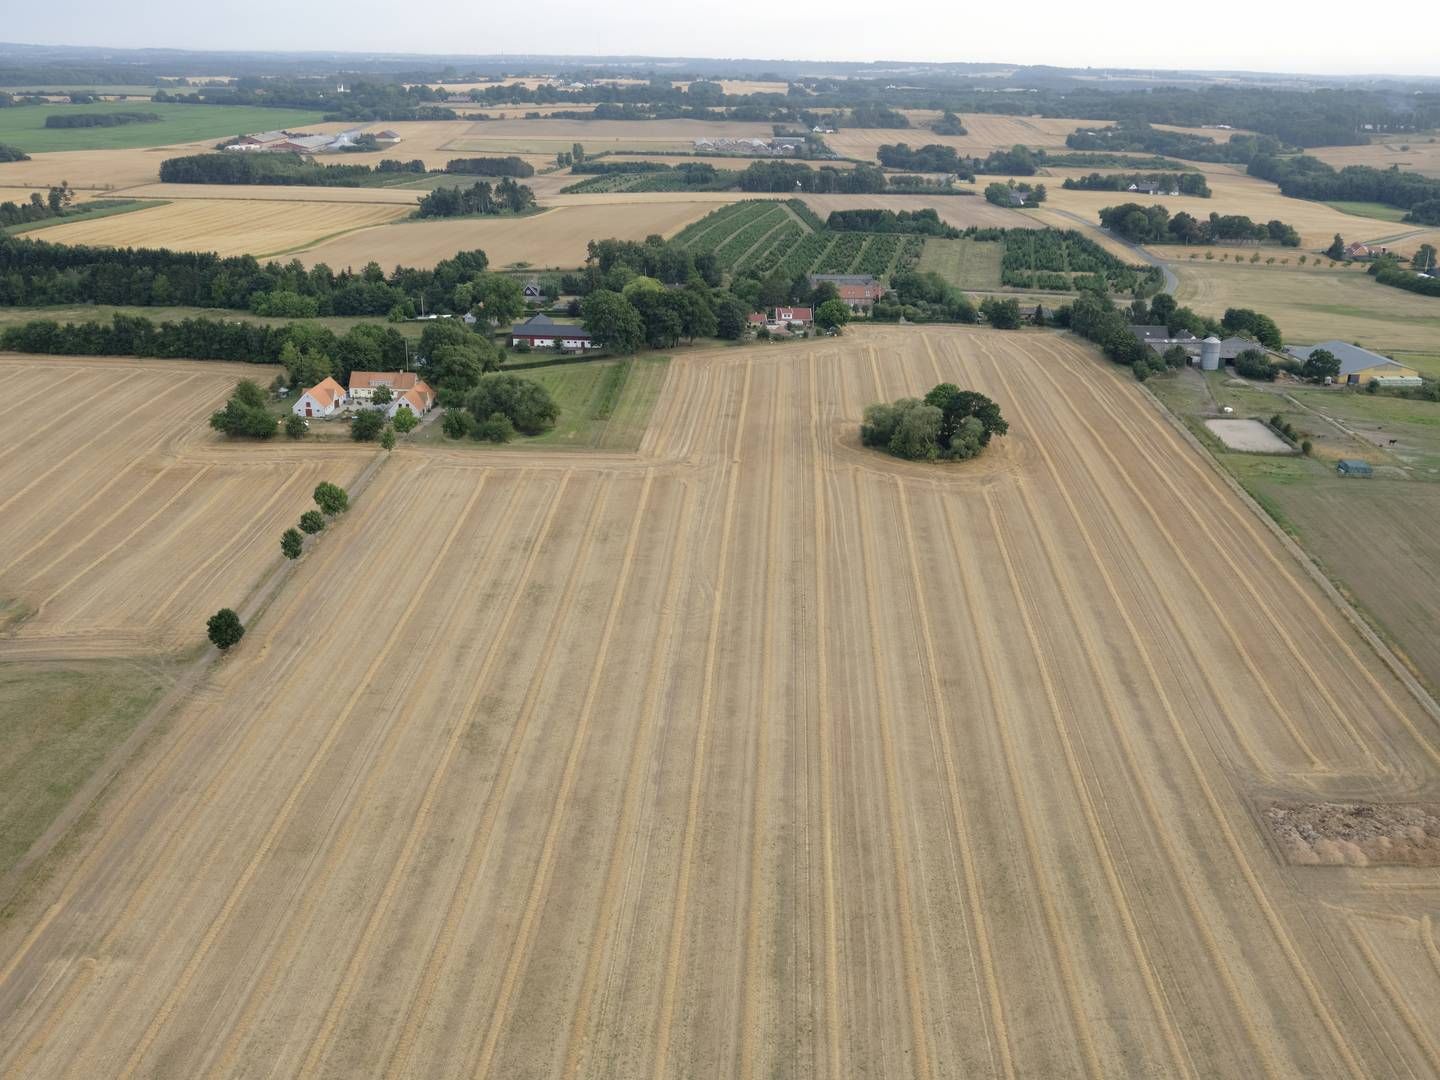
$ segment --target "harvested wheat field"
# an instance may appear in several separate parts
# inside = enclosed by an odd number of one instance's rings
[[[323,478],[344,484],[372,454],[359,449],[301,453],[294,445],[231,444],[208,428],[209,414],[221,405],[240,377],[268,381],[276,369],[236,364],[0,355],[0,372],[22,400],[46,401],[53,407],[12,411],[9,422],[11,446],[0,465],[0,519],[6,523],[0,559],[0,598],[26,615],[0,638],[0,658],[109,656],[168,650],[193,645],[207,615],[226,601],[238,602],[274,564],[279,534],[309,505],[310,491]]]
[[[879,146],[904,142],[912,146],[935,144],[949,146],[970,154],[983,156],[996,149],[1008,149],[1017,144],[1033,147],[1064,148],[1066,136],[1078,128],[1100,125],[1104,122],[1057,118],[1023,117],[965,113],[961,117],[968,134],[961,136],[939,135],[927,126],[904,129],[873,129],[845,128],[823,138],[841,156],[869,159],[876,157]],[[932,122],[941,114],[932,112],[924,115],[923,124]]]
[[[1360,146],[1317,147],[1305,152],[1330,164],[1337,169],[1352,165],[1364,165],[1384,169],[1397,165],[1405,172],[1414,172],[1433,177],[1440,177],[1440,143],[1434,133],[1416,134],[1413,138],[1389,137]]]
[[[181,710],[145,764],[115,787],[92,830],[26,909],[0,929],[0,1070],[24,1077],[384,1076],[1371,1077],[1435,1073],[1440,962],[1433,870],[1294,864],[1264,818],[1270,806],[1413,799],[1440,775],[1435,718],[1398,682],[1270,529],[1131,382],[1059,334],[906,329],[853,331],[833,343],[689,353],[676,359],[639,454],[398,449],[360,500],[303,560],[263,618]],[[982,460],[958,467],[903,464],[859,448],[855,428],[866,403],[920,392],[944,378],[995,397],[1012,429]]]
[[[375,259],[383,265],[427,268],[461,250],[484,249],[492,267],[499,268],[522,262],[536,268],[573,268],[584,264],[588,241],[601,238],[640,240],[654,232],[668,237],[715,208],[713,202],[692,200],[659,202],[653,197],[639,201],[620,201],[618,196],[573,197],[580,204],[563,206],[520,217],[484,217],[393,223],[318,244],[296,256],[309,266],[323,262],[335,269],[358,268]]]
[[[246,254],[264,256],[284,254],[345,233],[390,221],[410,213],[408,206],[366,203],[279,201],[232,199],[214,200],[184,199],[173,203],[121,215],[52,226],[45,230],[44,239],[52,243],[160,247],[189,251],[212,251],[224,256]]]

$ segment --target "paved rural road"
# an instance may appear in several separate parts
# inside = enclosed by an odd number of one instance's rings
[[[1082,216],[1068,211],[1054,210],[1053,212],[1062,215],[1090,228],[1095,228],[1131,250],[1143,261],[1159,268],[1164,276],[1164,291],[1174,294],[1178,286],[1178,278],[1166,262],[1150,253],[1143,248],[1099,226],[1095,225]]]

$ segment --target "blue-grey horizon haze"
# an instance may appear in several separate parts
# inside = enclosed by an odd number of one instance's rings
[[[17,6],[6,17],[5,41],[49,45],[293,52],[326,51],[450,54],[628,55],[823,61],[957,61],[1223,71],[1440,76],[1440,17],[1433,4],[1404,0],[1387,6],[1385,25],[1400,32],[1378,35],[1361,49],[1344,29],[1356,25],[1356,10],[1327,0],[1304,7],[1256,0],[1215,0],[1205,5],[1035,1],[1020,9],[1004,5],[959,5],[950,0],[914,0],[901,6],[795,0],[781,7],[755,0],[680,6],[640,0],[624,5],[535,0],[515,5],[461,3],[447,0],[412,7],[385,0],[249,0],[148,0],[138,7],[82,0],[67,7],[63,19],[36,5]]]

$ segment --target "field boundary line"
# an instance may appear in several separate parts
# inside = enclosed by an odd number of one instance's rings
[[[1436,1075],[1440,1075],[1440,1052],[1427,1033],[1426,1025],[1416,1016],[1414,1010],[1397,989],[1393,980],[1387,973],[1359,925],[1351,917],[1350,922],[1351,934],[1372,976],[1381,988]]]
[[[292,900],[279,946],[267,946],[254,982],[247,988],[238,1017],[231,1025],[217,1062],[205,1071],[229,1073],[234,1066],[234,1058],[249,1030],[262,999],[261,988],[272,984],[271,968],[277,956],[286,955],[293,947],[293,940],[312,919],[317,895],[328,882],[348,847],[369,791],[389,763],[414,706],[412,698],[389,726],[382,748],[370,764],[362,782],[357,779],[358,792],[350,798],[350,811],[338,834],[327,838],[325,857],[319,871],[305,887],[301,897]],[[412,845],[414,832],[428,820],[428,806],[450,760],[447,752],[431,778],[415,816],[412,831],[392,871],[392,877],[406,861]],[[505,534],[517,511],[521,487],[517,483],[494,525],[484,553],[475,559],[476,565],[486,565],[500,537]],[[368,917],[361,943],[351,954],[341,984],[350,976],[379,912],[386,910],[390,882]],[[475,502],[494,474],[486,469],[448,535],[452,538],[468,518]],[[464,591],[457,583],[451,603],[435,634],[439,636],[452,620]],[[434,561],[438,562],[451,543],[448,539]]]
[[[622,562],[571,743],[556,800],[553,805],[530,889],[502,979],[476,1067],[465,1071],[481,1077],[488,1075],[501,1034],[509,1018],[515,986],[529,951],[532,933],[548,887],[560,831],[573,793],[581,756],[585,747],[612,639],[631,579],[641,530],[653,485],[654,471],[647,471],[643,480],[639,502],[622,557]]]
[[[1120,601],[1107,565],[1101,559],[1096,564],[1141,655],[1168,721],[1221,834],[1265,919],[1273,937],[1283,952],[1310,1000],[1311,1005],[1330,1037],[1340,1057],[1354,1077],[1361,1078],[1364,1074],[1295,947],[1269,900],[1221,804],[1192,747],[1146,646],[1124,605]]]
[[[665,1080],[684,942],[690,881],[693,864],[707,745],[714,708],[715,674],[725,589],[728,583],[735,506],[737,498],[745,422],[748,410],[754,363],[745,363],[740,405],[735,425],[735,439],[730,454],[728,483],[705,657],[704,672],[679,870],[657,1030],[654,1064],[654,1080]]]
[[[1306,551],[1273,520],[1243,486],[1209,453],[1195,436],[1163,404],[1150,390],[1141,385],[1139,389],[1166,421],[1170,429],[1199,453],[1210,469],[1221,481],[1263,525],[1341,613],[1410,693],[1416,702],[1436,723],[1440,725],[1440,705],[1328,578]],[[1427,747],[1432,757],[1440,763],[1440,753],[1433,747],[1433,737],[1423,738],[1395,704],[1393,698],[1375,681],[1376,686],[1417,738]],[[1357,667],[1368,671],[1349,645],[1332,628],[1331,634],[1347,651]],[[1318,606],[1300,589],[1317,615]],[[1280,565],[1271,552],[1271,562]],[[1253,525],[1249,530],[1254,535]]]
[[[308,788],[325,755],[338,737],[375,675],[384,665],[399,638],[401,630],[408,625],[439,569],[439,563],[433,563],[392,628],[379,652],[374,657],[315,751],[282,806],[280,812],[267,830],[190,959],[118,1075],[120,1080],[128,1080],[133,1076],[201,967],[244,892],[287,825],[304,790]]]

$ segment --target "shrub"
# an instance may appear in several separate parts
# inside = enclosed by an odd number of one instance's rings
[[[516,429],[509,417],[497,411],[475,425],[474,432],[474,437],[479,440],[501,444],[506,443],[515,437]]]
[[[444,415],[441,424],[443,434],[449,439],[460,439],[470,436],[475,430],[476,422],[473,416],[467,411],[463,409],[449,409]]]
[[[327,525],[324,516],[319,510],[306,510],[300,517],[299,526],[302,531],[308,534],[316,534],[324,530]]]
[[[374,441],[379,438],[381,432],[385,427],[385,418],[381,412],[374,410],[366,410],[358,413],[354,418],[351,425],[351,438],[356,441]]]
[[[1248,349],[1243,351],[1236,357],[1234,365],[1236,373],[1242,377],[1265,381],[1273,381],[1276,376],[1277,368],[1267,360],[1264,353],[1256,349]]]
[[[243,638],[245,630],[236,612],[228,608],[222,608],[207,620],[207,634],[209,639],[217,648],[224,651],[236,644]]]
[[[390,427],[386,427],[380,438],[380,443],[383,449],[388,452],[393,450],[396,444],[396,439],[394,430]]]
[[[306,424],[303,418],[293,413],[285,419],[284,426],[287,437],[294,439],[302,438],[306,432]]]

